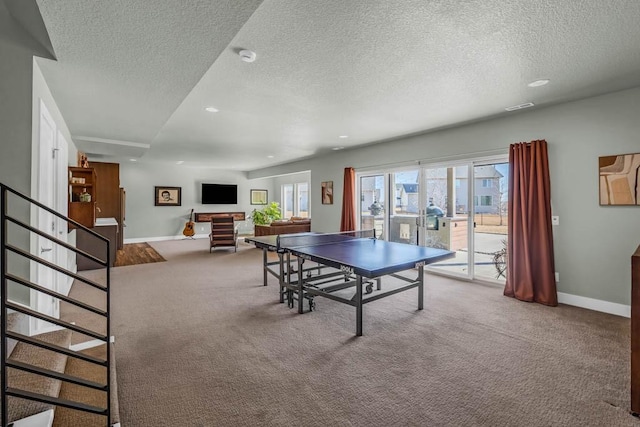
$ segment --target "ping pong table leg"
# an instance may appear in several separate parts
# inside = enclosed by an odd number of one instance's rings
[[[284,263],[283,254],[279,252],[278,251],[279,265],[279,277],[278,275],[279,283],[279,302],[282,303],[284,302],[284,279]]]
[[[297,277],[298,281],[297,285],[298,299],[298,313],[301,314],[303,313],[304,296],[303,292],[303,284],[304,276],[302,272],[303,266],[303,259],[300,257],[298,257],[298,268]]]
[[[362,275],[356,275],[356,336],[362,336],[362,326],[363,304]]]
[[[268,258],[267,254],[268,250],[267,248],[263,248],[263,285],[267,287],[268,267]]]
[[[424,267],[420,266],[418,269],[418,310],[422,310],[423,309],[424,301]]]

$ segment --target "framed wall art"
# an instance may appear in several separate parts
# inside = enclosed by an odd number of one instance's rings
[[[333,204],[333,181],[327,181],[321,183],[322,195],[322,204]]]
[[[251,189],[250,192],[250,201],[251,205],[266,205],[268,200],[268,192],[267,190],[255,189]]]
[[[599,157],[599,201],[601,206],[640,206],[640,153],[626,154]]]
[[[154,194],[155,202],[155,206],[181,206],[181,187],[156,186]]]

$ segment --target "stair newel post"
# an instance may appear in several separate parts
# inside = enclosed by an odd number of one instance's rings
[[[0,246],[1,253],[0,264],[0,275],[2,283],[1,313],[2,315],[2,330],[1,349],[0,354],[2,367],[1,372],[1,385],[2,401],[1,405],[2,411],[2,426],[7,426],[8,424],[7,386],[7,371],[6,367],[7,355],[7,341],[6,337],[7,325],[7,279],[6,275],[7,269],[7,251],[6,247],[7,243],[7,191],[4,185],[0,185],[0,235],[2,236]]]
[[[106,345],[107,353],[107,397],[106,401],[107,405],[107,427],[111,426],[111,362],[112,364],[111,355],[111,333],[110,310],[111,299],[110,288],[110,267],[111,263],[110,256],[110,241],[106,241],[106,285],[106,323],[107,341]]]

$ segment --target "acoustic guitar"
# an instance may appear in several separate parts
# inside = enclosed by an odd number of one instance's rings
[[[185,225],[185,227],[183,231],[183,235],[187,237],[193,237],[195,233],[194,229],[193,214],[194,209],[191,209],[190,217],[188,222]]]

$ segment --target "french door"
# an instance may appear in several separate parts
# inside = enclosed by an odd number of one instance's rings
[[[507,236],[507,211],[506,207],[508,175],[508,164],[505,157],[491,159],[423,165],[419,167],[390,169],[385,171],[358,174],[360,229],[375,228],[377,237],[385,240],[447,249],[455,252],[455,258],[426,266],[428,270],[465,279],[504,282],[506,275],[505,257]]]

